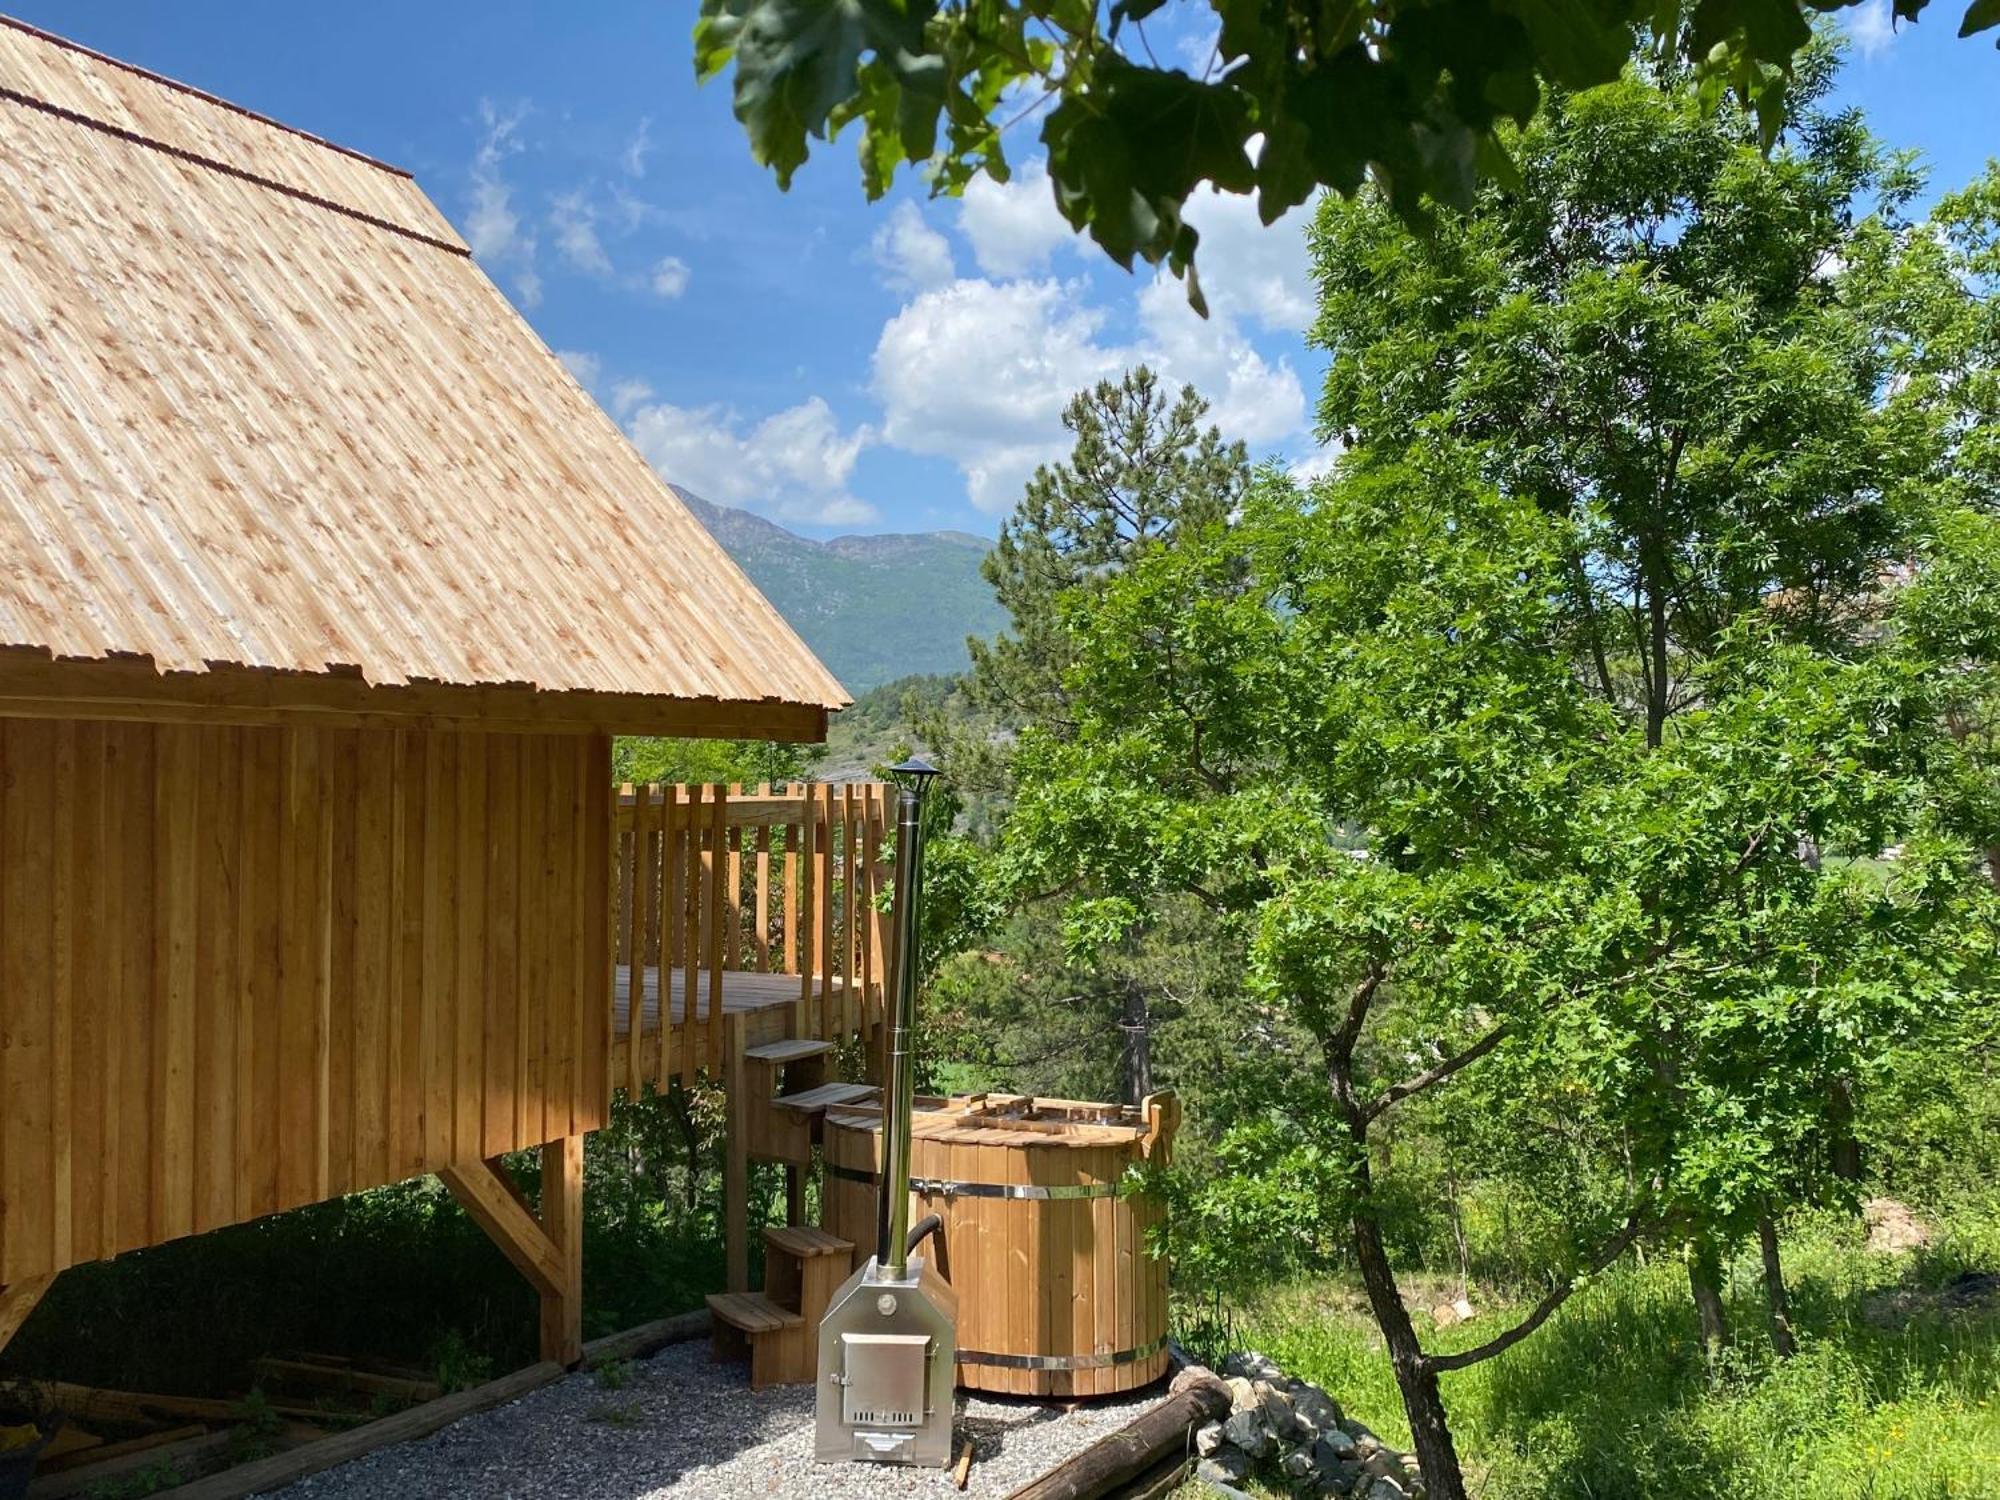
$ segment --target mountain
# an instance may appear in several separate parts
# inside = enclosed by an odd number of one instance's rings
[[[966,636],[997,634],[1006,618],[978,570],[991,542],[956,531],[840,537],[824,542],[801,537],[749,512],[712,503],[677,485],[675,492],[855,697],[883,683],[915,674],[957,673],[967,665]]]

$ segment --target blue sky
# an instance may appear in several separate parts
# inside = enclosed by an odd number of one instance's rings
[[[815,158],[785,195],[751,161],[723,82],[698,89],[690,65],[691,0],[632,0],[248,5],[212,0],[101,0],[14,4],[11,14],[410,169],[468,239],[493,277],[668,477],[720,502],[749,507],[807,534],[948,527],[991,533],[1035,464],[1064,450],[1058,414],[1068,393],[1142,358],[1205,391],[1222,426],[1261,455],[1312,464],[1311,412],[1323,362],[1300,337],[1311,307],[1299,215],[1265,230],[1239,199],[1195,204],[1212,317],[1205,325],[1188,313],[1178,284],[1125,274],[1068,236],[1035,169],[1031,124],[1014,145],[1021,169],[1008,188],[983,185],[962,202],[928,202],[918,188],[868,206],[847,141]],[[1938,0],[1924,25],[1892,30],[1886,0],[1872,0],[1845,21],[1856,44],[1842,88],[1888,141],[1923,150],[1943,188],[1967,181],[2000,146],[2000,55],[1989,40],[1955,40],[1962,0]]]

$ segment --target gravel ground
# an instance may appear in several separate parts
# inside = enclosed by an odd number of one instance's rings
[[[277,1491],[286,1500],[381,1500],[385,1497],[552,1500],[705,1500],[709,1497],[783,1496],[790,1500],[863,1500],[906,1495],[957,1495],[947,1472],[855,1463],[820,1465],[812,1460],[812,1387],[798,1385],[751,1393],[741,1366],[710,1363],[706,1340],[672,1346],[632,1368],[627,1385],[604,1391],[594,1375],[576,1374],[501,1408],[466,1418],[421,1441],[389,1448]],[[954,1451],[969,1437],[976,1443],[968,1494],[998,1498],[1126,1423],[1164,1397],[1164,1384],[1133,1396],[1091,1403],[1072,1412],[1019,1399],[960,1396]]]

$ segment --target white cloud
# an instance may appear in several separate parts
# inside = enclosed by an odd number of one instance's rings
[[[640,405],[650,400],[654,393],[653,388],[643,379],[627,378],[613,384],[610,394],[610,407],[614,415],[622,420]]]
[[[1864,0],[1845,13],[1846,28],[1855,46],[1864,58],[1873,59],[1885,53],[1895,41],[1896,31],[1890,0]]]
[[[782,521],[818,525],[867,525],[880,518],[875,508],[848,492],[847,485],[857,457],[875,436],[865,424],[844,432],[825,400],[816,396],[746,427],[738,414],[724,407],[683,408],[667,403],[634,406],[626,420],[634,444],[661,476],[714,502],[753,509]]]
[[[1046,269],[1055,251],[1075,241],[1076,234],[1055,205],[1044,161],[1037,159],[1018,169],[1008,183],[997,183],[984,176],[977,177],[966,187],[960,204],[959,227],[969,242],[980,269],[990,277],[1018,277]]]
[[[594,386],[601,372],[601,362],[597,356],[586,351],[558,350],[555,355],[578,383],[588,389]]]
[[[1072,440],[1060,422],[1063,408],[1076,392],[1144,362],[1172,384],[1191,383],[1212,402],[1210,417],[1226,435],[1260,447],[1294,439],[1305,429],[1307,400],[1290,362],[1265,358],[1226,311],[1202,321],[1187,307],[1182,284],[1162,275],[1138,294],[1139,337],[1126,344],[1104,338],[1105,314],[1083,301],[1081,281],[965,279],[922,293],[884,326],[873,359],[873,389],[883,408],[883,438],[906,451],[951,459],[960,468],[971,504],[990,515],[1010,510],[1037,465],[1063,458]]]
[[[926,223],[916,203],[906,200],[900,203],[874,234],[871,244],[872,256],[882,274],[883,284],[897,292],[919,292],[951,281],[956,273],[950,245],[943,235]]]
[[[679,298],[686,290],[692,277],[687,263],[678,257],[670,255],[659,260],[654,266],[650,280],[651,288],[656,295],[668,299]]]
[[[519,218],[511,206],[511,191],[501,172],[501,162],[521,149],[517,133],[528,108],[524,103],[504,113],[488,100],[480,101],[479,115],[484,132],[472,164],[472,204],[466,223],[466,239],[474,254],[485,260],[506,259],[519,249]]]
[[[1061,453],[1065,446],[1060,411],[1075,391],[1121,371],[1123,354],[1098,342],[1102,314],[1082,306],[1073,289],[1055,280],[996,282],[970,278],[922,294],[885,325],[874,353],[873,384],[884,409],[884,437],[907,451],[950,458],[960,466],[973,506],[994,515],[1010,509],[1036,465]]]
[[[1288,361],[1270,362],[1254,347],[1223,308],[1212,306],[1210,318],[1203,320],[1187,305],[1184,285],[1163,272],[1139,292],[1138,304],[1143,334],[1138,356],[1174,384],[1190,383],[1212,403],[1209,417],[1227,438],[1242,440],[1254,447],[1278,443],[1297,434],[1305,426],[1306,406],[1302,385]]]
[[[594,275],[609,276],[613,268],[596,231],[596,215],[582,189],[555,196],[552,202],[549,219],[558,252],[566,263],[578,270]]]
[[[1311,204],[1296,207],[1269,226],[1262,223],[1252,197],[1200,188],[1187,204],[1186,219],[1199,233],[1196,262],[1203,290],[1213,311],[1252,320],[1270,332],[1303,333],[1315,313],[1316,297],[1306,236]]]
[[[1301,485],[1309,485],[1332,474],[1345,453],[1345,446],[1337,440],[1290,465],[1288,471],[1291,478]]]
[[[650,117],[642,117],[621,156],[621,163],[626,174],[634,178],[644,178],[646,170],[646,157],[654,147],[650,135]]]

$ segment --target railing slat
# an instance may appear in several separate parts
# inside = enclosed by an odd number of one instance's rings
[[[715,788],[708,851],[705,858],[704,873],[708,876],[709,970],[708,1009],[708,1056],[711,1067],[719,1077],[723,1064],[723,1008],[722,995],[724,964],[725,897],[724,878],[729,863],[727,814],[728,790],[718,784]],[[694,975],[690,969],[689,984],[691,998]]]

